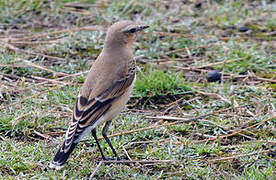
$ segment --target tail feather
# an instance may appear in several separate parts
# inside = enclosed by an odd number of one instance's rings
[[[65,140],[62,145],[56,154],[54,158],[50,163],[49,167],[57,170],[61,169],[66,162],[69,157],[69,156],[72,152],[76,146],[77,144],[77,142],[73,142],[70,147],[68,151],[64,152],[66,151],[62,150],[64,146]]]

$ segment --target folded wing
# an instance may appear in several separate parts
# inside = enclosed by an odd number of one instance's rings
[[[135,77],[135,69],[136,71],[135,59],[128,64],[128,68],[127,73],[124,77],[116,81],[109,87],[103,90],[100,94],[95,97],[88,99],[80,95],[77,99],[71,121],[70,126],[67,131],[65,139],[60,151],[63,151],[65,154],[69,149],[73,142],[79,141],[81,136],[85,131],[89,127],[93,125],[97,120],[107,112],[112,105],[112,102],[118,98],[127,91],[127,90],[131,85]]]

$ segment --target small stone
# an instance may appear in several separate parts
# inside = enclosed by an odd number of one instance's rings
[[[215,70],[212,70],[208,72],[207,71],[206,78],[208,82],[212,82],[221,81],[221,75],[219,71]]]
[[[249,30],[250,29],[246,26],[242,26],[238,28],[239,32],[245,32]]]
[[[202,7],[202,3],[201,2],[197,2],[194,4],[195,8],[199,8],[198,9]]]

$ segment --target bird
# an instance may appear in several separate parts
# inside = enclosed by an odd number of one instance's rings
[[[123,20],[115,23],[108,28],[102,51],[93,64],[82,87],[79,92],[65,137],[60,147],[49,165],[50,168],[58,170],[64,167],[64,165],[78,143],[84,136],[90,132],[95,140],[103,160],[109,160],[111,159],[105,156],[97,138],[97,127],[105,123],[102,129],[102,135],[110,147],[117,160],[121,160],[107,136],[107,132],[112,121],[122,110],[126,104],[132,91],[136,77],[136,61],[132,51],[132,46],[137,34],[150,26],[127,20]]]

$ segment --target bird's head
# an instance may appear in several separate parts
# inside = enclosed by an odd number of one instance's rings
[[[105,46],[119,47],[122,46],[128,46],[132,45],[137,33],[149,27],[149,26],[137,23],[130,21],[120,21],[114,24],[108,29],[107,34],[105,41]]]

